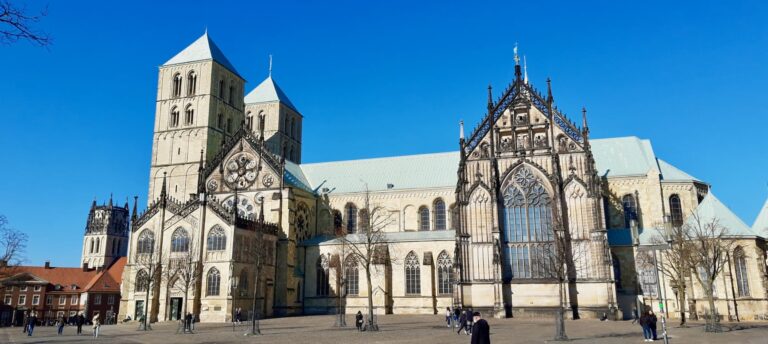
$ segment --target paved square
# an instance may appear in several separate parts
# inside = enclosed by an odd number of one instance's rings
[[[75,327],[65,327],[63,336],[57,336],[55,327],[36,327],[32,338],[24,335],[19,327],[0,329],[0,343],[85,343],[89,342],[126,343],[310,343],[314,344],[367,343],[469,343],[469,335],[458,335],[444,324],[442,316],[424,315],[388,315],[379,317],[381,331],[374,333],[358,333],[354,328],[352,315],[346,319],[350,327],[343,329],[333,328],[334,316],[308,316],[268,319],[261,322],[262,336],[248,337],[243,335],[248,329],[248,325],[241,325],[233,332],[232,327],[224,324],[201,324],[194,335],[175,335],[176,323],[153,323],[154,330],[146,332],[136,330],[136,324],[102,326],[100,338],[96,339],[90,336],[74,336]],[[768,342],[768,324],[744,322],[739,324],[725,323],[726,327],[734,329],[720,334],[705,334],[700,323],[693,324],[688,329],[671,328],[672,343],[728,343],[763,344]],[[578,343],[642,343],[641,328],[629,321],[605,322],[594,320],[567,321],[567,332],[572,341]],[[488,319],[491,326],[491,340],[495,343],[544,343],[551,339],[554,332],[553,321],[538,319]],[[89,334],[92,328],[84,326],[84,333]]]

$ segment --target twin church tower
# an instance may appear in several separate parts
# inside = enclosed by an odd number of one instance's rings
[[[301,148],[302,116],[270,76],[244,97],[245,81],[206,33],[160,67],[159,75],[148,200],[155,200],[160,196],[163,177],[167,177],[167,192],[171,198],[184,202],[198,190],[198,177],[201,160],[208,161],[218,154],[223,141],[230,139],[243,125],[257,137],[264,135],[266,147],[273,153],[297,164],[301,162]]]

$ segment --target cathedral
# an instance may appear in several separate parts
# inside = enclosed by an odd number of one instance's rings
[[[658,289],[647,287],[666,280],[662,274],[637,269],[635,255],[656,229],[668,222],[681,226],[692,213],[725,219],[741,246],[729,273],[722,275],[718,306],[725,315],[738,308],[746,318],[768,317],[768,277],[766,273],[766,233],[758,225],[768,227],[768,210],[763,211],[753,227],[748,227],[714,196],[709,185],[656,156],[649,140],[631,137],[597,139],[591,138],[585,109],[578,125],[556,107],[549,80],[544,94],[531,85],[515,51],[515,78],[497,97],[489,86],[486,110],[477,126],[466,137],[461,124],[457,151],[396,157],[302,164],[302,114],[270,75],[246,95],[245,80],[206,33],[159,67],[147,209],[131,215],[129,238],[99,230],[104,251],[128,249],[120,299],[120,318],[149,316],[150,321],[178,320],[186,311],[205,322],[230,321],[238,308],[262,317],[366,311],[370,291],[376,314],[437,314],[449,306],[469,307],[497,317],[541,316],[566,306],[572,317],[629,317],[637,300],[650,304],[666,302],[668,314],[682,308],[693,316],[703,313],[701,293],[691,292],[686,305],[677,304],[671,282]],[[370,287],[363,264],[350,252],[371,229],[383,233],[370,266]],[[83,263],[96,264],[87,254],[93,245],[89,236],[84,243]],[[374,225],[372,209],[387,220]],[[639,232],[639,242],[628,239],[633,229]]]

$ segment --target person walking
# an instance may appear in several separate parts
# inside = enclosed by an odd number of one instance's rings
[[[82,311],[75,316],[75,323],[77,327],[76,333],[78,334],[76,335],[81,335],[82,333],[82,327],[85,321],[85,319],[82,313]]]
[[[94,338],[98,338],[100,326],[100,322],[99,315],[98,313],[93,317],[92,321],[93,325],[93,334]]]
[[[462,326],[460,322],[459,321],[460,316],[462,312],[460,307],[456,307],[455,309],[454,307],[454,312],[453,316],[456,327],[458,327]]]
[[[632,312],[633,319],[632,324],[634,324],[639,321],[639,318],[638,309],[635,307]]]
[[[463,312],[461,312],[460,316],[459,314],[458,325],[459,323],[458,327],[457,334],[461,334],[459,333],[463,330],[466,335],[467,333],[465,325],[467,321],[466,318],[466,314]]]
[[[489,325],[485,319],[482,319],[481,313],[477,312],[473,312],[473,327],[471,333],[471,344],[490,344],[490,331]]]
[[[647,342],[653,342],[650,324],[651,318],[648,312],[643,312],[640,317],[638,321],[638,322],[641,326],[643,331],[644,341]]]
[[[465,318],[466,320],[464,324],[465,324],[465,331],[467,335],[471,335],[472,333],[473,320],[474,314],[472,310],[468,308],[465,312]]]
[[[23,322],[23,332],[21,333],[26,333],[28,332],[29,322],[29,311],[25,311],[24,313]]]
[[[452,313],[449,306],[446,308],[445,319],[448,329],[449,328],[451,327],[451,323]]]
[[[241,312],[242,312],[240,307],[239,306],[236,310],[236,321],[239,326],[241,323]]]
[[[658,339],[657,336],[657,317],[652,310],[649,310],[649,325],[652,335],[652,340],[655,341]]]
[[[362,311],[358,311],[355,317],[355,321],[356,327],[358,331],[362,331],[363,323],[363,316],[361,312]]]
[[[64,322],[65,324],[63,317],[61,316],[59,317],[58,317],[56,321],[57,331],[57,335],[61,335],[63,334]]]
[[[28,318],[28,326],[27,335],[32,337],[34,329],[37,321],[37,317],[35,312],[30,312],[30,316]]]

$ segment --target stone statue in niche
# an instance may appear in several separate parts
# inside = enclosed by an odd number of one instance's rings
[[[517,145],[518,149],[529,149],[530,147],[530,142],[527,134],[522,134],[518,136]]]
[[[489,144],[485,142],[481,145],[481,156],[482,158],[486,158],[489,157]]]
[[[522,125],[527,124],[527,114],[525,113],[519,113],[515,115],[515,124],[520,124]]]
[[[511,145],[512,146],[510,137],[503,137],[501,141],[501,150],[503,151],[507,151],[511,149]]]
[[[565,137],[561,136],[558,140],[558,151],[562,152],[566,152],[567,150],[567,140]]]
[[[534,139],[534,145],[536,148],[540,148],[545,146],[544,144],[543,135],[536,135]]]

